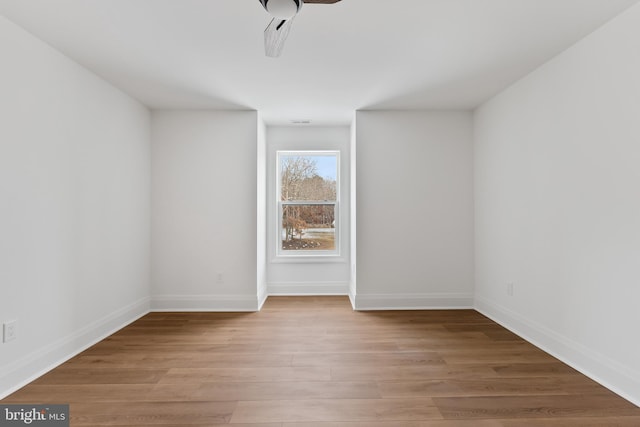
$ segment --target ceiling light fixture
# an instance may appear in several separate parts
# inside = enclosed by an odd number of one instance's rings
[[[264,32],[265,52],[266,56],[271,57],[276,57],[280,56],[296,15],[298,14],[305,3],[314,4],[333,4],[342,0],[258,0],[263,7],[273,18]]]
[[[283,20],[288,20],[295,16],[300,10],[303,4],[303,0],[259,0],[260,2],[267,12],[276,18]]]

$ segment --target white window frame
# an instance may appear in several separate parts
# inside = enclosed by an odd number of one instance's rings
[[[340,150],[277,150],[276,155],[276,204],[277,208],[276,223],[276,258],[281,260],[288,259],[306,259],[327,260],[337,258],[341,256],[340,209],[340,188],[341,184],[340,175]],[[336,157],[336,201],[315,201],[311,200],[297,201],[281,201],[282,186],[281,167],[281,157],[286,156],[327,156],[331,155]],[[286,205],[296,205],[300,206],[313,205],[323,205],[334,206],[334,216],[335,250],[286,250],[282,249],[283,207]]]

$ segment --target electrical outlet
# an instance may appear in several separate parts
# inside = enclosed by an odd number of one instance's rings
[[[216,279],[217,284],[224,284],[224,278],[223,273],[219,272],[218,274],[217,272],[217,281]]]
[[[17,321],[13,321],[5,322],[3,325],[3,342],[8,342],[13,340],[17,338]]]
[[[514,283],[508,283],[507,286],[507,295],[511,297],[515,296],[514,295]]]

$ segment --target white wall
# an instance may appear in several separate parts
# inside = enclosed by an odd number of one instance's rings
[[[267,225],[266,218],[266,195],[267,189],[266,178],[266,125],[259,113],[258,115],[257,142],[257,158],[256,175],[257,195],[256,204],[257,214],[256,218],[257,222],[256,228],[257,234],[256,256],[258,309],[260,309],[268,297],[267,284],[267,262],[266,258],[267,238],[266,229]]]
[[[141,105],[0,16],[0,51],[3,55],[0,76],[0,321],[17,320],[18,339],[0,345],[0,397],[52,366],[148,311],[149,273],[149,209],[150,205],[149,112]]]
[[[638,338],[640,289],[640,6],[635,6],[481,107],[475,115],[476,249],[476,304],[479,309],[579,369],[640,405],[640,342]],[[506,291],[507,283],[514,283],[514,295],[509,297]]]
[[[254,310],[258,309],[257,286],[257,211],[258,117],[256,111],[153,111],[152,120],[152,307],[157,310]]]
[[[393,308],[470,307],[473,302],[473,249],[472,114],[465,112],[415,112],[361,111],[357,114],[357,147],[356,176],[358,188],[357,199],[357,283],[356,308]]]
[[[355,299],[357,291],[357,201],[357,118],[355,112],[350,128],[350,187],[350,234],[349,238],[350,246],[350,277],[348,294],[353,307],[355,310]]]
[[[267,273],[268,291],[270,295],[294,295],[347,294],[350,280],[350,173],[350,128],[346,126],[268,126],[266,138],[267,145]],[[333,150],[340,151],[340,194],[341,200],[339,212],[340,218],[340,255],[339,259],[309,261],[276,259],[277,236],[276,153],[280,150]]]

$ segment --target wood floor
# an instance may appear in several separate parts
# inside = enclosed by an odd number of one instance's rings
[[[609,426],[640,426],[640,409],[631,404],[474,311],[353,312],[346,297],[270,298],[260,313],[151,313],[91,348],[2,401],[6,403],[70,403],[71,426],[125,425],[130,426],[210,426],[227,425],[262,427],[378,427]]]

